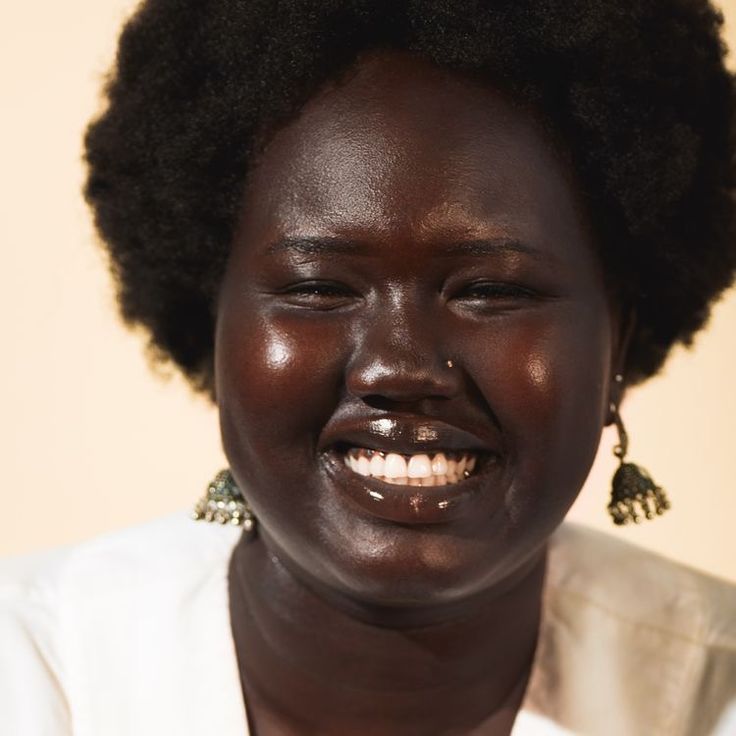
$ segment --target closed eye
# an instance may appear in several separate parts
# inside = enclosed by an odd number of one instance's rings
[[[335,282],[317,281],[308,281],[294,284],[284,288],[279,292],[285,299],[288,304],[308,308],[324,310],[334,309],[347,303],[356,295],[351,289]]]
[[[483,280],[465,284],[452,291],[448,304],[464,313],[469,315],[494,317],[535,308],[544,302],[548,297],[541,293],[526,287],[514,283]]]
[[[514,284],[499,282],[492,282],[484,281],[471,284],[464,288],[456,298],[484,300],[507,299],[530,299],[537,298],[539,295],[535,292],[527,288]]]

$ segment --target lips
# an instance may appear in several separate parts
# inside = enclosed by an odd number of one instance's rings
[[[326,428],[320,439],[320,453],[330,482],[340,494],[344,494],[363,511],[381,519],[406,524],[425,524],[446,522],[461,516],[482,511],[482,507],[500,503],[500,495],[491,491],[499,486],[494,480],[502,471],[500,444],[495,437],[484,437],[478,432],[433,419],[418,417],[383,415],[334,423]],[[478,468],[471,474],[466,472],[453,483],[426,484],[386,482],[386,478],[373,477],[355,471],[350,465],[349,453],[355,454],[357,448],[387,456],[446,455],[452,457],[472,457],[478,459]]]
[[[440,420],[406,416],[385,415],[375,417],[361,418],[349,421],[337,422],[326,427],[320,439],[319,449],[323,451],[331,447],[360,447],[386,453],[394,453],[403,455],[426,454],[435,454],[441,452],[465,452],[477,454],[500,454],[500,447],[495,438],[483,438],[478,432],[450,424]]]

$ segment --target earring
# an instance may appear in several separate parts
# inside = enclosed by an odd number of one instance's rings
[[[255,536],[257,520],[244,498],[228,468],[219,472],[209,484],[205,495],[197,502],[192,515],[195,520],[200,520],[243,527],[243,532],[249,537]]]
[[[652,519],[671,507],[663,489],[655,484],[647,472],[636,464],[624,462],[628,447],[628,436],[626,432],[616,404],[611,402],[610,409],[618,431],[619,444],[614,447],[613,454],[620,459],[620,464],[613,477],[611,501],[607,507],[615,525],[624,525],[631,521],[639,524],[642,513],[646,519]]]

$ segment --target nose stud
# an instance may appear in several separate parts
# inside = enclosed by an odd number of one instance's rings
[[[453,368],[454,366],[453,362],[452,360],[448,360],[447,359],[446,364],[448,368]]]

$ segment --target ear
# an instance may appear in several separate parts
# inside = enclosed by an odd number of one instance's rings
[[[615,335],[616,340],[613,347],[609,386],[609,408],[612,404],[618,407],[622,404],[627,386],[625,367],[630,346],[637,322],[637,315],[633,308],[621,310]],[[613,412],[609,409],[606,419],[605,426],[613,424],[615,420]]]

